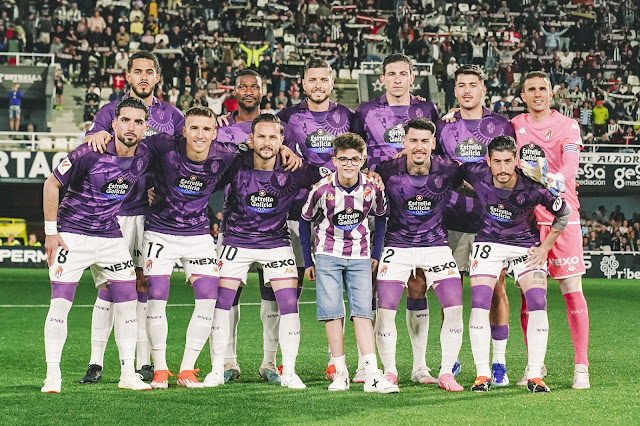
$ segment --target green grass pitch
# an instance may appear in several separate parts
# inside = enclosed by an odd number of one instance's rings
[[[590,351],[591,390],[572,390],[573,350],[568,329],[564,302],[557,285],[551,281],[549,296],[550,335],[546,363],[549,373],[546,381],[552,390],[551,394],[531,394],[521,387],[494,388],[484,395],[471,392],[448,393],[435,386],[411,383],[411,349],[405,323],[404,300],[398,313],[398,361],[400,393],[395,395],[364,394],[361,385],[353,385],[348,392],[330,393],[323,377],[327,359],[326,341],[323,325],[315,320],[315,283],[306,283],[300,306],[302,333],[297,371],[307,386],[307,390],[295,391],[259,381],[257,373],[262,357],[262,328],[259,316],[259,294],[256,275],[252,275],[243,294],[238,342],[238,357],[242,372],[241,381],[210,389],[185,389],[173,384],[166,390],[136,392],[117,389],[119,365],[113,336],[106,351],[103,383],[95,385],[81,385],[76,382],[83,376],[89,359],[91,307],[97,294],[87,273],[76,292],[75,306],[69,316],[69,332],[62,359],[63,386],[61,395],[41,394],[40,390],[45,374],[43,327],[50,295],[47,272],[43,270],[2,270],[0,276],[0,424],[181,424],[460,424],[483,423],[516,424],[577,424],[589,422],[624,424],[640,424],[640,336],[638,325],[640,281],[586,279],[584,285],[591,318]],[[184,345],[186,327],[192,311],[193,296],[181,273],[174,273],[169,303],[182,306],[169,306],[168,362],[173,373],[177,375]],[[519,379],[527,360],[519,323],[519,293],[510,280],[508,290],[511,303],[511,333],[507,353],[507,364],[512,384]],[[435,375],[440,362],[439,331],[440,315],[437,300],[430,291],[431,321],[427,362]],[[468,284],[465,284],[465,335],[460,357],[463,369],[459,382],[468,390],[476,376],[466,328],[470,307]],[[352,327],[348,324],[346,337],[347,361],[351,374],[355,372],[357,357]],[[197,364],[205,374],[211,370],[207,345]]]

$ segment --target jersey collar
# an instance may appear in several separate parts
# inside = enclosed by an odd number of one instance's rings
[[[160,100],[154,96],[152,96],[152,105],[156,105],[160,103]],[[124,99],[130,97],[130,92],[126,92],[122,97],[122,99]]]
[[[486,117],[492,114],[492,113],[488,108],[484,107],[482,107],[483,111],[482,118]],[[461,116],[461,112],[459,111],[455,113],[454,116],[457,119],[462,119]]]
[[[301,109],[309,109],[308,106],[308,100],[306,99],[304,100],[298,104],[298,107]],[[327,111],[331,111],[337,108],[338,104],[335,102],[331,100],[329,100],[329,107]]]
[[[386,93],[384,94],[378,98],[378,102],[381,104],[388,104]],[[419,103],[420,101],[414,96],[410,94],[410,105],[414,105]]]

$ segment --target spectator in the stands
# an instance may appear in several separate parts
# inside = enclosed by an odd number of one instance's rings
[[[16,239],[14,234],[8,234],[7,239],[3,244],[5,246],[17,246],[21,245],[21,242],[20,241]]]
[[[606,133],[607,121],[609,117],[609,111],[604,105],[603,100],[598,100],[595,106],[592,111],[593,113],[594,133],[597,137],[603,135]]]
[[[29,246],[36,247],[41,247],[42,245],[42,243],[37,240],[37,238],[36,234],[32,233],[28,235],[28,241],[27,245]]]

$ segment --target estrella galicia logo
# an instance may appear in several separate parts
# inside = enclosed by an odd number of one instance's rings
[[[332,143],[334,139],[334,135],[322,129],[318,129],[306,137],[306,145],[311,152],[318,153],[326,153],[332,151],[333,148]]]
[[[398,149],[402,149],[402,139],[405,135],[404,128],[401,123],[400,123],[386,130],[384,135],[384,139],[387,144],[393,147]]]
[[[257,192],[251,193],[246,197],[245,201],[249,209],[255,212],[260,213],[268,213],[272,211],[277,207],[278,203],[278,199],[273,195],[266,192],[266,191],[262,189]]]
[[[127,180],[120,176],[118,178],[103,185],[101,189],[101,193],[108,199],[118,200],[124,198],[130,189],[131,183]]]
[[[537,165],[537,161],[538,157],[544,158],[545,156],[544,150],[537,145],[533,142],[531,142],[523,146],[520,151],[520,155],[521,161],[525,161],[531,165],[531,166],[536,167]]]
[[[405,201],[404,206],[407,212],[410,214],[418,216],[426,215],[430,213],[432,208],[432,201],[419,194],[414,197]]]
[[[472,162],[477,162],[483,160],[487,153],[487,147],[481,142],[477,141],[473,138],[469,138],[457,144],[455,150],[455,154],[458,160],[463,163]]]
[[[506,209],[504,205],[500,203],[501,204],[488,205],[487,210],[490,216],[497,220],[501,222],[512,222],[513,212]]]
[[[341,230],[346,231],[350,231],[356,228],[364,219],[364,215],[362,211],[355,210],[351,207],[349,207],[344,210],[334,215],[332,221],[334,226]]]
[[[187,177],[179,177],[175,180],[174,185],[176,190],[184,194],[192,195],[196,195],[201,193],[207,186],[206,182],[203,181],[196,176],[192,175]]]

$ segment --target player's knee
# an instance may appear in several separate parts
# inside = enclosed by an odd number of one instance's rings
[[[167,300],[169,292],[169,276],[155,276],[153,277],[149,277],[147,281],[148,285],[148,295],[149,299],[154,300]]]
[[[297,288],[282,288],[274,292],[278,306],[281,315],[285,315],[294,313],[298,312]]]
[[[476,285],[471,287],[472,308],[476,308],[489,310],[490,308],[493,294],[493,290],[489,286],[483,285]]]
[[[559,281],[561,292],[564,294],[575,292],[582,292],[582,281],[581,276],[576,276],[572,277],[568,277],[563,279]]]
[[[546,296],[547,292],[546,289],[542,288],[535,287],[530,289],[526,291],[525,295],[529,312],[530,311],[541,310],[547,310],[547,300]]]

